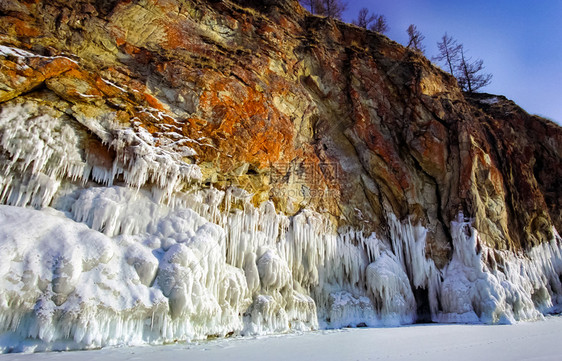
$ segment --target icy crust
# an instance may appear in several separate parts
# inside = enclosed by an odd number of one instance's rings
[[[201,177],[200,169],[196,165],[184,163],[183,158],[195,155],[191,148],[172,143],[165,138],[156,139],[143,128],[137,124],[127,128],[107,120],[102,122],[91,119],[87,122],[82,121],[82,125],[65,114],[48,107],[43,107],[34,102],[29,101],[23,104],[3,104],[0,114],[0,145],[2,149],[0,156],[0,170],[4,174],[0,179],[0,202],[4,204],[41,208],[50,204],[62,183],[69,182],[83,184],[89,180],[105,185],[112,185],[114,181],[122,179],[126,185],[137,188],[147,184],[157,185],[161,190],[160,194],[161,198],[169,198],[182,184]],[[83,125],[88,125],[90,131],[99,134],[109,149],[115,152],[115,157],[105,164],[94,151],[88,147],[88,135]]]

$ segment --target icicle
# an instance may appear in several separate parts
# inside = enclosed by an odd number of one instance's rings
[[[84,160],[82,154],[85,147],[81,142],[83,135],[71,125],[66,115],[32,102],[22,104],[4,105],[0,114],[0,145],[8,157],[0,165],[7,176],[17,174],[19,178],[11,178],[9,183],[2,183],[3,202],[20,206],[32,205],[38,208],[49,205],[63,180],[73,182],[91,179],[103,185],[111,185],[117,176],[123,175],[126,184],[137,189],[149,183],[154,184],[163,189],[168,202],[181,184],[201,177],[200,169],[196,165],[183,163],[183,157],[194,155],[194,151],[183,146],[179,152],[174,149],[175,143],[157,147],[149,132],[138,126],[135,131],[115,125],[110,129],[103,129],[104,134],[111,138],[108,145],[116,152],[115,162],[110,170],[90,163],[89,154]],[[98,123],[94,120],[88,120],[86,124],[97,129],[109,125]]]

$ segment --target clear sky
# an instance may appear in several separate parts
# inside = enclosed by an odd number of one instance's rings
[[[544,116],[562,124],[562,0],[382,0],[348,0],[348,8],[343,19],[348,22],[357,17],[360,8],[365,7],[376,13],[386,15],[391,30],[385,35],[402,44],[407,43],[406,27],[410,24],[415,24],[425,37],[426,55],[428,59],[437,54],[437,43],[445,32],[463,44],[469,55],[474,59],[480,58],[484,60],[485,72],[493,74],[492,83],[479,91],[504,95],[513,100],[530,113]]]

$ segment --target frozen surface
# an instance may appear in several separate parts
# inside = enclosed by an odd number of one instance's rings
[[[113,348],[91,351],[33,354],[0,355],[0,359],[8,361],[58,361],[73,360],[106,361],[129,360],[142,361],[179,360],[210,361],[229,360],[260,361],[265,359],[275,361],[321,360],[325,361],[354,360],[415,360],[419,361],[458,360],[560,360],[560,335],[562,331],[562,317],[549,317],[544,321],[495,326],[483,325],[417,325],[397,328],[361,329],[350,329],[307,333],[298,335],[273,336],[248,339],[234,339],[213,341],[196,344],[181,344],[153,347]]]

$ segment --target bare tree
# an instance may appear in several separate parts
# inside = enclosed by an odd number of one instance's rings
[[[411,24],[407,29],[407,32],[409,37],[409,41],[407,47],[413,49],[422,53],[424,52],[425,48],[422,43],[422,42],[425,38],[417,28],[415,25]]]
[[[313,14],[322,14],[324,13],[324,9],[322,5],[322,0],[301,0],[301,1],[303,5],[304,6],[309,9],[309,11]]]
[[[319,0],[322,6],[324,11],[322,15],[324,15],[327,17],[338,19],[341,19],[344,11],[347,9],[347,3],[342,0]]]
[[[439,54],[433,58],[434,61],[443,62],[448,66],[450,74],[455,75],[455,69],[459,60],[460,53],[462,45],[457,43],[457,41],[452,38],[445,33],[442,38],[442,41],[437,43]]]
[[[472,59],[465,57],[464,50],[461,44],[460,51],[460,60],[457,67],[459,72],[457,79],[458,83],[462,90],[471,93],[491,83],[492,75],[490,74],[480,73],[484,69],[483,60],[479,59],[473,62],[469,61]]]
[[[373,14],[369,15],[369,10],[366,8],[362,8],[359,12],[357,19],[353,20],[352,23],[357,26],[374,31],[381,33],[386,33],[389,29],[389,27],[385,17],[382,15]]]
[[[357,19],[352,21],[353,24],[360,27],[367,29],[371,23],[375,21],[377,17],[373,14],[369,15],[369,10],[365,7],[360,9]]]
[[[375,19],[373,24],[370,26],[370,30],[383,34],[389,31],[390,28],[384,15],[375,15]]]
[[[301,2],[305,7],[309,9],[311,13],[328,17],[332,18],[341,19],[344,11],[347,9],[347,3],[342,0],[301,0]]]

